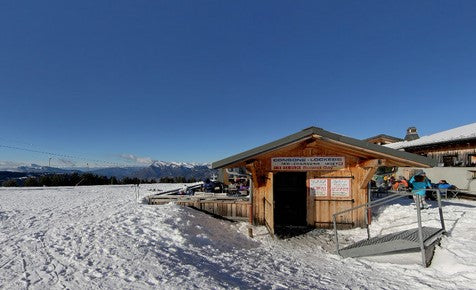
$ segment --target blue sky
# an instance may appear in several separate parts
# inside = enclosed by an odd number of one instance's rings
[[[408,126],[416,126],[422,136],[475,122],[476,88],[476,1],[179,1],[141,1],[0,1],[0,160],[4,162],[31,162],[45,164],[51,155],[10,148],[56,153],[67,157],[53,155],[53,164],[60,166],[72,161],[76,166],[104,162],[127,164],[132,159],[198,162],[215,161],[313,126],[357,138],[365,138],[383,133],[403,138]]]

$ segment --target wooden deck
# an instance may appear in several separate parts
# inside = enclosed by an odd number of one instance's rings
[[[248,221],[250,216],[251,204],[248,197],[228,197],[223,194],[212,194],[198,193],[194,196],[178,195],[164,195],[160,196],[154,195],[147,197],[148,204],[160,205],[172,202],[180,205],[192,207],[202,211],[229,219],[239,221]]]

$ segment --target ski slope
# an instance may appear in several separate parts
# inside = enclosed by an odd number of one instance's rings
[[[0,188],[0,289],[224,289],[232,288],[297,289],[340,289],[344,288],[361,289],[475,289],[476,282],[476,202],[457,200],[448,201],[444,208],[449,235],[442,239],[441,246],[437,248],[431,268],[424,268],[417,264],[410,264],[412,257],[383,257],[372,259],[344,259],[334,254],[333,231],[315,230],[305,235],[285,240],[271,239],[263,227],[254,227],[255,239],[247,237],[247,223],[233,223],[216,219],[195,210],[171,204],[160,206],[150,206],[138,202],[136,189],[131,186],[92,186],[71,188]],[[372,234],[383,233],[410,227],[415,217],[413,205],[400,203],[378,209],[372,227]],[[349,242],[364,238],[367,232],[361,228],[340,232],[340,240]],[[178,185],[141,185],[139,196],[149,195],[152,188],[166,190]],[[430,225],[437,223],[437,208],[424,211],[423,220]],[[418,253],[415,260],[419,261]]]

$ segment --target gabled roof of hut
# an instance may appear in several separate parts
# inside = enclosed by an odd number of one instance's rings
[[[329,143],[336,148],[336,152],[341,148],[347,152],[352,152],[353,155],[361,157],[364,159],[386,159],[396,166],[404,166],[429,167],[436,166],[436,160],[419,155],[397,150],[374,144],[361,140],[341,135],[316,127],[310,127],[301,131],[280,139],[226,158],[212,163],[212,168],[215,169],[227,167],[238,167],[260,155],[271,153],[284,147],[310,139],[325,143]]]

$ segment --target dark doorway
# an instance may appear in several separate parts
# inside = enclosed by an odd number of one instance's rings
[[[306,199],[307,195],[306,180],[306,172],[279,172],[274,174],[273,181],[274,211],[275,233],[279,236],[293,236],[307,231],[308,230],[306,218],[307,214],[307,204]]]

